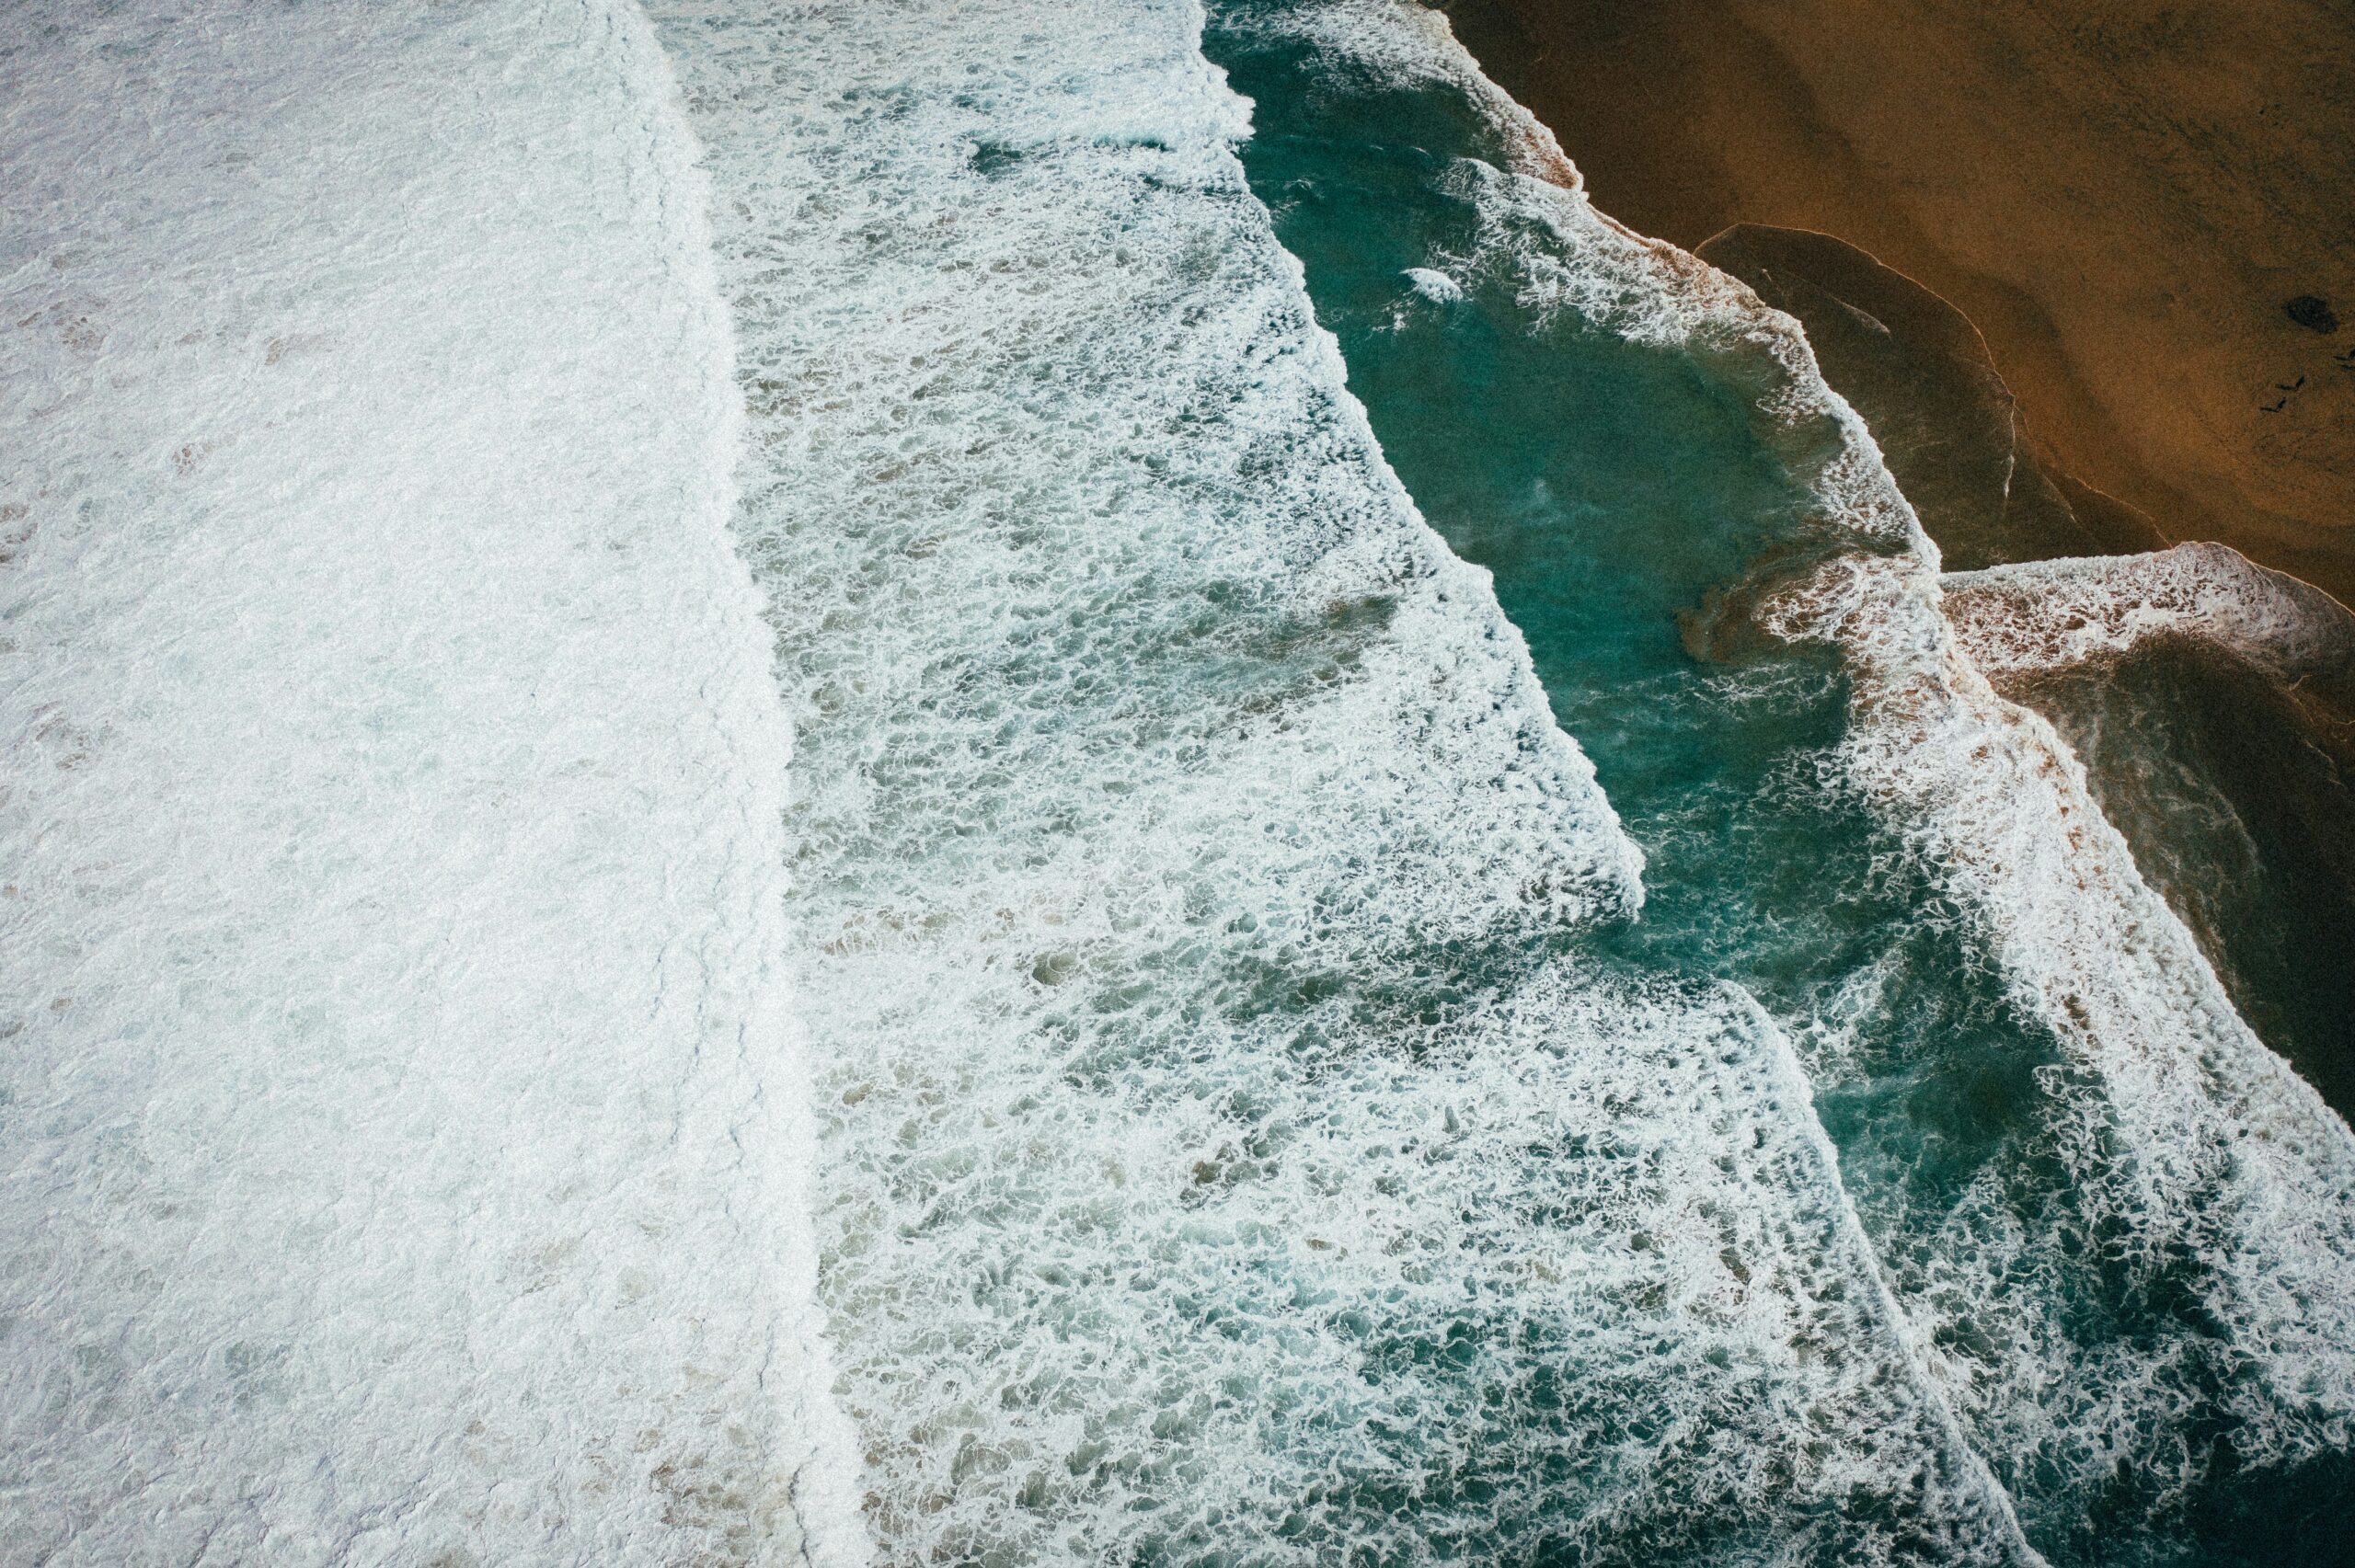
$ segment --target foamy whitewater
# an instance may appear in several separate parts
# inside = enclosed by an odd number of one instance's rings
[[[2296,587],[2169,559],[1948,579],[1856,416],[1824,386],[1798,326],[1702,263],[1596,214],[1566,156],[1419,6],[1153,0],[534,0],[276,8],[237,1],[181,19],[159,6],[21,8],[0,64],[6,545],[6,1056],[0,1069],[0,1562],[1787,1563],[2154,1562],[2224,1461],[2257,1474],[2334,1458],[2355,1441],[2355,1139],[2247,1028],[2043,721],[1995,694],[1985,670],[2281,603],[2266,658],[2303,658]],[[1867,1091],[1855,1029],[1622,939],[1647,929],[1647,864],[1492,578],[1432,527],[1375,438],[1395,409],[1278,227],[1315,222],[1316,181],[1269,187],[1237,148],[1355,101],[1429,105],[1473,150],[1429,157],[1424,193],[1466,228],[1384,284],[1399,341],[1492,306],[1529,342],[1570,328],[1693,368],[1807,501],[1794,543],[1724,589],[1713,629],[1845,692],[1837,739],[1777,772],[1775,788],[1869,818],[1921,927],[1953,931],[2039,1052],[2030,1132],[1939,1208],[1842,1114]],[[1246,66],[1292,96],[1253,108],[1227,82]]]
[[[627,6],[16,6],[6,24],[0,429],[6,429],[4,922],[6,1051],[0,1058],[0,1557],[8,1564],[783,1562],[864,1553],[811,1298],[806,1104],[783,962],[780,795],[787,751],[752,590],[727,542],[738,414],[698,181],[662,56]]]
[[[2340,676],[2355,663],[2355,616],[2326,593],[2287,575],[2260,567],[2226,544],[2194,543],[2147,555],[2020,563],[1946,576],[1942,583],[1942,609],[1973,663],[1992,679],[2118,657],[2155,637],[2188,638],[2237,654],[2285,683]]]
[[[783,681],[801,734],[792,814],[803,1003],[821,1050],[822,1272],[881,1551],[891,1561],[1421,1561],[1574,1541],[1604,1557],[1636,1536],[1735,1550],[1887,1554],[1896,1526],[1834,1507],[1861,1494],[1919,1499],[1923,1528],[1963,1558],[2021,1554],[2005,1504],[1919,1375],[1855,1228],[1785,1039],[1738,995],[1583,979],[1562,938],[1636,903],[1638,858],[1552,718],[1485,581],[1441,548],[1386,470],[1228,145],[1246,121],[1200,57],[1190,7],[1002,5],[933,10],[656,6],[711,163],[754,437],[740,534],[777,610]]]
[[[1477,74],[1435,12],[1375,3],[1220,7],[1233,55],[1293,58],[1298,77],[1337,98],[1418,91],[1449,97],[1485,120],[1495,162],[1461,157],[1431,171],[1432,199],[1473,213],[1470,245],[1428,257],[1404,280],[1430,305],[1492,280],[1537,334],[1559,318],[1676,350],[1746,395],[1765,442],[1814,497],[1816,516],[1728,606],[1783,640],[1830,642],[1850,687],[1848,735],[1821,763],[1823,787],[1859,797],[1887,821],[1911,862],[1938,886],[2017,1005],[2058,1046],[2059,1059],[2037,1075],[2047,1104],[2037,1158],[2065,1172],[2064,1203],[2024,1207],[1993,1166],[1946,1218],[1880,1205],[1882,1254],[1931,1376],[2007,1484],[2025,1489],[2049,1540],[2067,1542],[2121,1468],[2152,1481],[2161,1508],[2219,1474],[2191,1420],[2229,1422],[2229,1466],[2292,1466],[2345,1449],[2355,1395],[2355,1148],[2345,1125],[2243,1024],[2182,923],[2150,890],[2088,795],[2083,771],[2043,719],[1996,696],[1945,616],[1936,557],[1857,418],[1822,383],[1796,324],[1685,255],[1633,235],[1593,212],[1551,136]],[[2104,570],[2046,568],[2045,617],[2101,622],[2077,601],[2104,599],[2113,643],[2163,624],[2188,635],[2230,612],[2237,637],[2285,672],[2345,648],[2338,619],[2269,575],[2180,553]],[[2091,1292],[2181,1302],[2127,1334],[2088,1330],[2082,1303]],[[1994,651],[1996,585],[1966,580],[1969,624]]]

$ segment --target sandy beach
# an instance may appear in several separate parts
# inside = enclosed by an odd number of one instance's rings
[[[2027,0],[1454,0],[1450,21],[1487,72],[1551,125],[1603,212],[1694,251],[1802,321],[1828,381],[1860,411],[1951,572],[2216,541],[2355,603],[2355,11],[2310,0],[2174,6],[2145,0],[2075,0],[2063,16]],[[2262,617],[2158,640],[2132,652],[1994,672],[1999,689],[2045,714],[2067,735],[2145,875],[2192,928],[2245,1012],[2343,1115],[2355,1114],[2355,1044],[2344,955],[2355,923],[2355,663],[2347,614],[2333,605],[2288,621],[2313,647],[2294,671],[2246,652]],[[2073,602],[2055,578],[2053,613]]]
[[[2064,17],[2025,0],[1663,0],[1632,7],[1600,0],[1454,0],[1452,23],[1487,71],[1553,126],[1603,209],[1637,229],[1694,248],[1738,223],[1832,235],[1956,306],[1982,337],[1992,368],[2017,398],[2025,444],[2108,548],[2211,538],[2355,600],[2355,213],[2348,199],[2355,126],[2355,12],[2317,0],[2257,0],[2189,8],[2140,0],[2082,0]],[[1775,246],[1788,278],[1803,246]]]

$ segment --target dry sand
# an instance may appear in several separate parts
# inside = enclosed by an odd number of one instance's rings
[[[1875,258],[1958,306],[1977,328],[2052,483],[2110,548],[2138,548],[2137,539],[2220,539],[2355,601],[2355,372],[2336,358],[2355,349],[2355,10],[2336,0],[2078,0],[2065,6],[1993,0],[1453,0],[1453,24],[1488,72],[1554,127],[1602,208],[1637,229],[1695,248],[1737,223],[1823,232],[1870,253],[1864,267],[1832,258],[1844,292]],[[2292,322],[2284,303],[2304,294],[2328,300],[2340,324],[2327,334]],[[1763,236],[1796,291],[1823,282],[1797,268],[1805,246]],[[2079,481],[2128,505],[2108,506],[2074,486]]]

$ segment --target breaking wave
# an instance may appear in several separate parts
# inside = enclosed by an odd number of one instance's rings
[[[1387,469],[1232,150],[1246,115],[1201,58],[1191,8],[1000,3],[914,14],[879,6],[656,6],[710,161],[753,434],[739,532],[776,608],[780,675],[800,727],[793,808],[801,991],[822,1070],[824,1292],[867,1466],[867,1515],[890,1560],[1421,1561],[1572,1549],[1585,1561],[1776,1558],[1797,1543],[1851,1559],[2020,1560],[2029,1553],[1890,1310],[1782,1032],[1740,994],[1605,970],[1577,941],[1638,908],[1640,860],[1546,702],[1486,578],[1440,544]]]
[[[1971,651],[2016,656],[2050,611],[2023,615],[2017,585],[2057,581],[2060,567],[2010,567],[1961,580],[1964,640],[1947,617],[1937,557],[1858,418],[1822,381],[1798,326],[1732,280],[1595,212],[1546,131],[1481,76],[1437,12],[1383,0],[1221,8],[1226,29],[1309,51],[1308,77],[1328,90],[1452,93],[1487,123],[1488,150],[1443,161],[1432,189],[1477,214],[1472,241],[1419,264],[1458,286],[1508,289],[1532,334],[1558,319],[1683,351],[1747,399],[1764,441],[1815,498],[1814,517],[1718,605],[1702,641],[1733,652],[1747,626],[1784,644],[1821,643],[1835,650],[1850,689],[1848,734],[1823,761],[1822,787],[1867,803],[1944,898],[2022,1014],[2053,1043],[2057,1058],[2039,1071],[2034,1196],[1992,1172],[1941,1217],[1867,1191],[1877,1243],[1940,1386],[2045,1539],[2082,1542],[2122,1471],[2149,1484],[2149,1517],[2166,1519],[2204,1480],[2343,1450],[2355,1408],[2355,1145],[2345,1124],[2243,1024],[2180,920],[2149,889],[2051,725],[1992,691]],[[2308,657],[2319,620],[2291,585],[2204,552],[2180,551],[2143,562],[2080,567],[2067,578],[2065,638],[2118,640],[2160,625],[2234,625],[2276,662]],[[2253,632],[2236,614],[2252,603],[2281,611]],[[2212,1422],[2231,1427],[2223,1450],[2200,1435]]]
[[[6,626],[0,835],[0,1563],[786,1562],[859,1549],[849,1433],[830,1407],[805,1184],[814,1139],[786,986],[781,808],[787,746],[757,598],[728,534],[740,414],[691,137],[644,17],[605,2],[11,6],[0,51],[0,615]]]

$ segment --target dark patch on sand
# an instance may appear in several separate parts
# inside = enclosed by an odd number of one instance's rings
[[[2335,334],[2339,328],[2338,318],[2328,303],[2322,297],[2311,294],[2303,294],[2285,302],[2284,312],[2292,322],[2312,331],[2325,335]]]
[[[1748,283],[1765,302],[1800,320],[1827,380],[1865,418],[1895,477],[1952,570],[2070,555],[2126,554],[2165,547],[2158,530],[2142,514],[2074,480],[2035,441],[2017,400],[1996,370],[1983,338],[1961,312],[1930,290],[1839,238],[1806,231],[1740,223],[1699,246],[1701,258]]]

